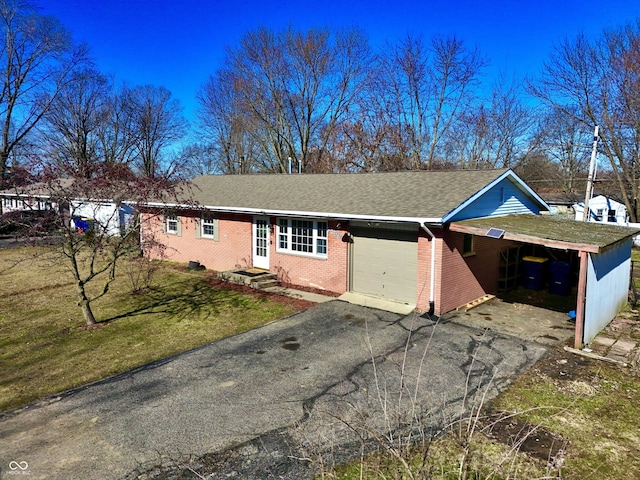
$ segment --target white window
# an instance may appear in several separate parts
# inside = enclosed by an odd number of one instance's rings
[[[215,219],[206,216],[202,218],[201,231],[201,236],[205,238],[215,238]]]
[[[328,226],[326,221],[320,221],[297,219],[290,219],[280,218],[278,221],[278,238],[277,251],[291,253],[322,257],[327,257],[327,234]]]
[[[278,230],[279,228],[278,237],[278,249],[283,250],[287,250],[289,243],[289,231],[288,227],[289,221],[286,219],[279,219],[278,224]]]
[[[166,218],[166,232],[170,234],[175,234],[176,236],[179,232],[179,221],[177,216],[173,215],[168,215]]]

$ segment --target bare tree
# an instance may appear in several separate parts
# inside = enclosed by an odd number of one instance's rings
[[[395,146],[395,153],[408,159],[407,168],[415,169],[422,168],[433,169],[447,134],[460,114],[473,105],[480,73],[487,62],[477,50],[467,48],[463,42],[455,37],[435,37],[427,44],[422,39],[409,36],[397,46],[379,56],[376,87],[379,91],[379,110],[384,114],[392,136],[390,140]]]
[[[470,105],[474,99],[475,92],[474,87],[478,85],[479,75],[487,62],[476,49],[467,49],[463,42],[455,37],[450,38],[435,38],[432,42],[432,46],[434,57],[431,77],[434,87],[434,98],[431,116],[430,137],[430,142],[426,158],[428,168],[432,168],[439,143],[450,127],[459,111]]]
[[[71,80],[60,92],[53,101],[44,118],[42,130],[47,141],[49,155],[63,174],[67,171],[76,172],[83,177],[88,178],[95,164],[104,160],[101,155],[100,144],[98,134],[102,125],[107,119],[107,114],[111,90],[108,80],[96,70],[82,70],[74,74]]]
[[[138,168],[142,174],[148,177],[153,177],[159,174],[166,149],[182,138],[186,134],[187,123],[182,114],[182,108],[178,100],[171,98],[171,92],[165,88],[146,85],[133,88],[126,91],[127,99],[131,107],[131,112],[133,116],[132,127],[134,131],[136,161]]]
[[[464,169],[479,169],[494,166],[494,160],[491,155],[493,136],[492,113],[485,105],[481,104],[472,108],[466,109],[459,113],[458,117],[443,140],[441,155],[445,161]]]
[[[307,161],[313,157],[315,164],[321,164],[328,151],[328,143],[337,125],[347,117],[354,98],[361,88],[369,56],[369,46],[361,32],[354,30],[332,32],[322,29],[311,29],[303,33],[292,28],[276,33],[264,27],[246,34],[237,48],[228,51],[224,70],[212,77],[200,95],[204,115],[218,115],[231,121],[224,135],[218,134],[218,138],[229,137],[228,151],[220,150],[237,161],[243,150],[255,157],[254,150],[246,151],[246,133],[250,134],[261,152],[252,164],[265,171],[287,172],[290,157],[295,169],[305,169]],[[221,91],[220,85],[230,86],[234,92]],[[215,121],[200,118],[210,127]],[[236,139],[238,128],[244,133]]]
[[[111,86],[111,92],[103,106],[103,117],[97,128],[96,135],[98,139],[100,154],[103,162],[110,165],[121,164],[131,164],[136,156],[135,146],[140,136],[140,132],[136,127],[136,119],[134,113],[135,105],[130,102],[129,88],[124,85],[117,89]]]
[[[181,166],[180,174],[186,178],[193,178],[202,175],[225,173],[233,173],[235,172],[221,170],[219,163],[216,149],[212,146],[198,143],[188,145],[182,149],[179,155]]]
[[[577,183],[578,178],[586,178],[593,138],[593,134],[587,130],[583,124],[576,119],[576,115],[569,115],[557,108],[551,108],[542,118],[536,134],[537,149],[546,153],[548,157],[559,165],[563,179],[562,184],[563,191],[574,192],[576,187],[583,188],[585,182]]]
[[[2,130],[0,144],[0,178],[4,177],[10,156],[14,150],[42,118],[60,92],[72,78],[72,72],[86,60],[87,50],[85,46],[77,46],[73,44],[70,34],[56,19],[39,15],[28,2],[20,0],[0,0],[0,24],[2,29],[0,43],[0,61],[3,65],[2,72],[2,89],[0,95],[0,126]]]
[[[555,47],[538,80],[530,83],[530,91],[548,105],[556,108],[559,112],[580,122],[587,131],[593,131],[595,124],[600,126],[600,151],[605,156],[618,184],[621,198],[634,222],[640,220],[640,170],[637,165],[640,154],[640,116],[637,112],[640,85],[638,81],[638,52],[640,48],[640,19],[625,27],[605,32],[598,39],[592,40],[581,34],[572,40],[564,40]]]
[[[433,86],[430,76],[429,54],[427,46],[421,38],[408,37],[396,46],[390,47],[387,54],[379,55],[374,81],[371,85],[377,92],[378,99],[376,108],[388,126],[386,132],[398,158],[406,158],[407,164],[395,168],[420,169],[428,141],[429,117]]]
[[[534,152],[529,155],[514,168],[516,174],[537,191],[548,191],[555,192],[562,186],[563,180],[563,174],[561,170],[560,165],[543,154]]]
[[[516,166],[518,161],[526,157],[529,151],[535,144],[531,142],[532,130],[535,124],[535,116],[532,108],[525,104],[519,82],[501,77],[493,85],[490,108],[491,116],[490,128],[491,148],[490,155],[492,166],[502,168],[512,168]]]
[[[62,258],[74,277],[77,297],[86,325],[91,326],[97,322],[92,306],[96,300],[108,294],[122,260],[127,257],[137,256],[141,253],[140,237],[140,222],[152,219],[151,215],[136,215],[137,211],[150,201],[165,198],[175,202],[180,188],[165,177],[156,176],[152,178],[136,175],[126,164],[90,164],[91,171],[87,179],[83,170],[81,176],[69,176],[61,180],[59,170],[55,167],[46,169],[43,176],[42,188],[62,213],[56,217],[56,231],[61,241],[52,245],[53,260],[58,263]],[[147,247],[154,240],[146,237]]]
[[[203,137],[209,140],[211,145],[210,154],[214,157],[210,160],[215,167],[206,169],[228,174],[247,173],[260,169],[262,151],[257,140],[261,136],[253,132],[254,126],[251,117],[243,114],[239,98],[239,93],[234,87],[232,73],[224,70],[218,70],[198,93],[200,108],[198,113],[200,128]]]

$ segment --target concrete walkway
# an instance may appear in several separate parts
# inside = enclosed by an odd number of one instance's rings
[[[356,425],[368,432],[383,432],[406,424],[415,406],[421,411],[420,428],[441,428],[461,415],[468,406],[491,399],[546,352],[545,346],[499,333],[480,330],[452,322],[436,323],[413,314],[404,316],[334,300],[322,303],[288,318],[97,383],[74,390],[7,415],[0,419],[0,467],[3,474],[13,467],[28,465],[29,479],[98,479],[137,478],[137,473],[172,459],[196,458],[210,452],[219,452],[250,440],[276,435],[293,451],[269,453],[286,457],[316,451],[342,451],[342,445],[357,439],[348,425]]]
[[[305,300],[316,303],[323,303],[328,301],[335,300],[336,297],[329,296],[295,289],[278,286],[274,286],[272,287],[265,288],[262,290],[272,293],[286,296],[299,299]]]

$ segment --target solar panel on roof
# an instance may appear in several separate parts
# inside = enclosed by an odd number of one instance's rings
[[[504,235],[505,231],[501,229],[494,228],[490,228],[487,232],[485,236],[496,239],[500,239]]]

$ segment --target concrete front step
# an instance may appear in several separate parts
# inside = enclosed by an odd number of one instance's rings
[[[252,282],[248,285],[253,288],[260,289],[265,289],[279,286],[280,284],[277,278],[271,278],[269,279],[265,279],[253,282]]]
[[[219,279],[233,283],[242,284],[252,287],[250,288],[263,289],[278,286],[279,282],[276,274],[273,273],[266,270],[252,269],[245,270],[238,270],[222,272],[218,272],[218,277]]]

